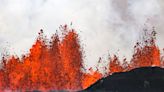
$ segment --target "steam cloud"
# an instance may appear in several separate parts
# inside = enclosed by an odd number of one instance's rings
[[[135,43],[139,38],[140,32],[144,27],[151,29],[152,26],[155,26],[158,34],[157,41],[160,48],[164,47],[164,41],[163,43],[164,35],[164,17],[163,19],[164,11],[164,0],[34,0],[0,0],[0,52],[4,54],[4,50],[8,51],[11,54],[17,54],[18,56],[25,52],[29,52],[28,51],[37,36],[38,31],[42,28],[46,34],[49,36],[54,33],[56,29],[58,29],[59,25],[64,24],[68,24],[73,23],[72,27],[76,29],[80,36],[81,42],[84,48],[85,54],[85,63],[89,66],[94,66],[100,57],[106,57],[109,53],[114,54],[118,54],[123,57],[124,56],[130,60],[133,49]]]

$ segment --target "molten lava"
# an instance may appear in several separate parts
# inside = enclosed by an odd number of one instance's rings
[[[47,43],[46,39],[43,35],[43,31],[41,30],[39,34],[39,36],[35,43],[30,50],[30,53],[26,55],[23,55],[21,59],[15,56],[10,56],[12,57],[8,58],[3,57],[2,62],[2,68],[0,71],[0,90],[3,91],[7,89],[15,91],[16,90],[24,91],[37,90],[80,90],[86,88],[102,77],[100,73],[97,72],[92,74],[86,74],[81,71],[83,61],[82,56],[82,50],[79,44],[78,36],[73,29],[68,29],[66,25],[61,27],[63,31],[64,29],[65,33],[64,37],[61,42],[57,34],[56,34],[51,37],[52,38],[49,42],[48,41],[49,45],[45,44]]]
[[[64,36],[62,40],[60,40],[58,34],[54,34],[51,38],[51,40],[47,41],[45,37],[43,35],[43,31],[41,30],[39,34],[39,36],[34,44],[27,55],[22,55],[21,59],[15,56],[10,56],[10,58],[2,57],[2,64],[1,62],[2,67],[0,70],[0,91],[8,90],[17,91],[47,90],[66,90],[75,91],[85,89],[87,88],[98,80],[103,77],[103,74],[98,71],[95,71],[91,70],[91,73],[88,73],[82,72],[83,64],[83,52],[79,43],[78,35],[76,33],[73,29],[69,29],[66,25],[61,27],[64,32]],[[107,75],[109,75],[116,72],[123,72],[128,71],[135,68],[149,66],[157,66],[161,67],[163,64],[164,66],[163,59],[160,58],[160,52],[158,47],[156,46],[154,37],[150,35],[150,39],[146,39],[143,46],[138,42],[135,47],[133,58],[132,58],[130,63],[127,63],[126,60],[127,59],[123,60],[123,64],[121,64],[117,56],[115,54],[114,57],[109,58],[109,71]]]

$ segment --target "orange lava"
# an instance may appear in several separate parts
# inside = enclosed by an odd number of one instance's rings
[[[15,56],[10,56],[10,58],[2,57],[2,64],[1,62],[2,67],[0,70],[0,91],[10,90],[15,91],[25,91],[40,90],[44,91],[51,90],[60,90],[75,91],[85,89],[94,83],[98,80],[104,76],[99,71],[95,71],[91,70],[91,73],[88,73],[82,72],[83,64],[83,51],[79,43],[79,39],[77,34],[76,33],[73,29],[69,29],[66,24],[65,26],[60,26],[64,33],[64,36],[62,40],[59,40],[59,38],[58,34],[54,34],[51,38],[51,40],[47,40],[44,36],[43,31],[41,30],[38,37],[36,41],[30,50],[28,54],[24,55],[23,54],[21,58],[19,58]],[[158,47],[157,47],[155,43],[154,32],[152,32],[149,39],[144,40],[144,45],[141,45],[143,44],[137,42],[135,47],[134,49],[134,53],[133,58],[132,58],[130,63],[127,63],[126,59],[124,59],[122,65],[120,62],[117,56],[115,54],[114,57],[109,58],[109,71],[107,75],[109,75],[116,72],[123,72],[128,71],[135,68],[149,66],[158,66],[160,67],[164,65],[163,60],[160,56],[160,52]]]

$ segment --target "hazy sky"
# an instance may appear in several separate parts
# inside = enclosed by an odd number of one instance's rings
[[[83,46],[85,53],[85,61],[88,66],[94,66],[100,57],[107,58],[108,53],[115,54],[119,55],[121,59],[123,56],[128,57],[128,61],[130,59],[133,51],[133,47],[138,39],[139,41],[139,35],[143,28],[151,29],[154,25],[158,34],[158,46],[162,49],[164,46],[164,24],[164,0],[0,0],[0,53],[4,53],[5,50],[12,54],[20,55],[23,53],[28,53],[29,47],[30,49],[35,40],[40,29],[43,29],[46,35],[51,36],[60,25],[68,24],[73,23],[72,27],[76,29],[80,36],[81,43]]]

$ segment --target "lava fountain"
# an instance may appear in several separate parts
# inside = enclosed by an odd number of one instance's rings
[[[62,28],[60,29],[64,30],[63,39],[61,40],[60,41],[59,36],[57,33],[52,36],[50,40],[46,40],[48,39],[44,36],[43,30],[40,31],[38,37],[33,45],[29,51],[29,53],[24,55],[20,58],[16,56],[12,55],[8,57],[3,56],[2,59],[1,63],[2,67],[0,70],[0,90],[3,91],[7,90],[18,91],[27,91],[40,90],[44,91],[51,90],[58,90],[75,91],[82,90],[87,88],[98,80],[104,76],[104,75],[97,70],[98,71],[89,70],[92,72],[88,73],[84,72],[86,71],[82,71],[82,68],[84,68],[83,63],[83,51],[80,45],[78,34],[76,33],[74,29],[70,29],[65,25],[60,27]],[[115,54],[114,57],[109,57],[109,67],[108,71],[107,76],[111,76],[109,75],[116,72],[123,72],[130,71],[131,69],[148,66],[158,66],[160,67],[164,65],[162,60],[160,57],[160,53],[159,49],[156,45],[154,35],[155,37],[155,31],[154,31],[149,35],[149,39],[144,40],[144,45],[138,42],[136,44],[134,48],[134,52],[133,57],[130,62],[131,63],[127,63],[126,59],[123,60],[123,64],[121,64],[119,59]]]

